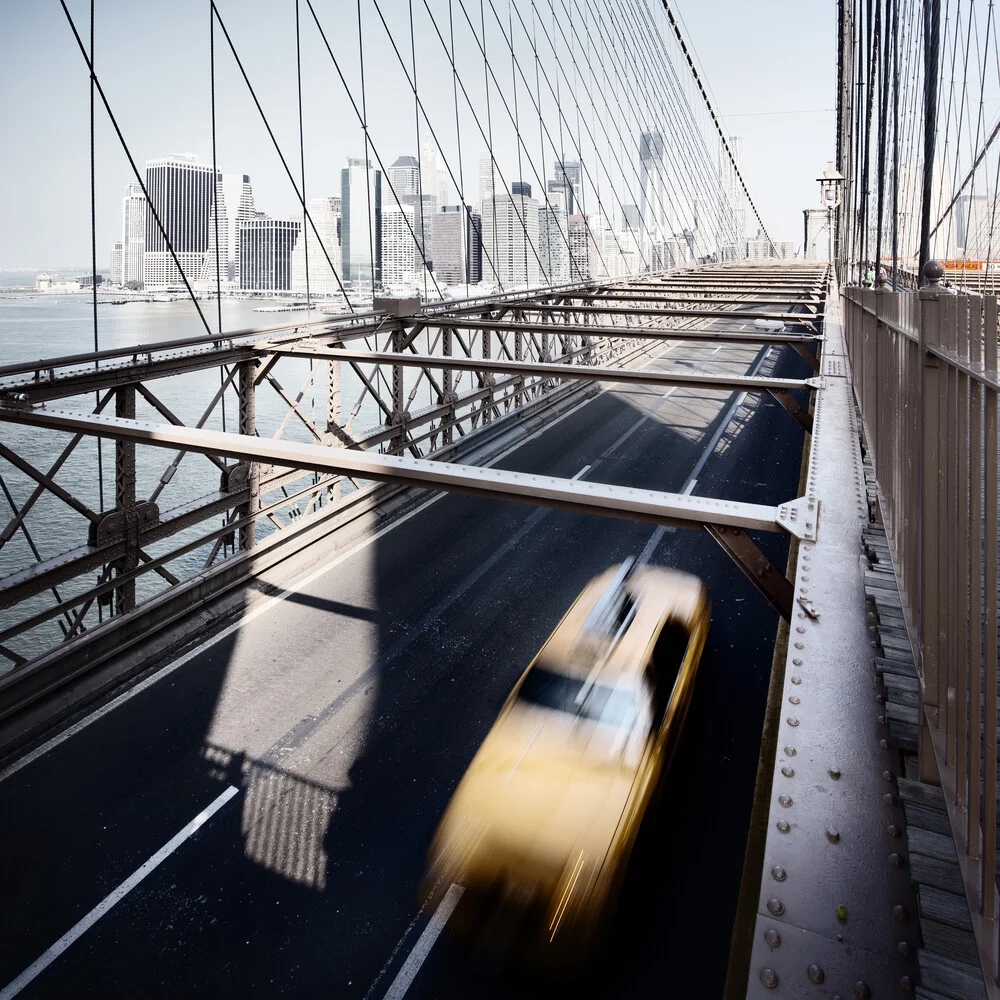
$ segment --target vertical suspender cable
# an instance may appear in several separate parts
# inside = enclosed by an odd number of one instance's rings
[[[899,34],[899,0],[890,0],[892,11],[892,53],[893,117],[893,158],[891,223],[892,227],[892,282],[894,291],[898,288],[898,262],[899,256],[898,233],[899,191],[898,187],[900,163],[899,138],[899,78],[898,56]]]
[[[367,119],[366,89],[364,65],[362,21],[361,1],[357,0],[359,59],[364,140],[364,157],[365,181],[367,205],[367,219],[370,256],[372,302],[374,306],[374,295],[376,279],[376,252],[375,241],[380,235],[380,219],[373,217],[371,191],[372,184],[369,180],[369,143]],[[378,204],[375,210],[380,211]],[[382,279],[380,273],[377,278]]]
[[[95,152],[95,73],[94,69],[95,47],[95,0],[91,0],[90,9],[90,154],[92,253],[92,301],[94,348],[95,353],[99,352],[99,335],[97,301],[96,231],[96,175]],[[104,506],[102,438],[97,436],[99,510],[103,512]],[[95,389],[95,410],[100,404],[100,394]],[[98,601],[98,621],[102,619],[102,606]],[[99,362],[95,360],[95,368],[99,367]]]
[[[878,132],[878,176],[875,257],[875,274],[877,278],[881,270],[886,169],[888,98],[889,86],[888,73],[890,42],[890,33],[888,29],[888,0],[887,0],[886,15],[883,19],[884,33],[882,62],[879,75],[880,97]],[[878,0],[881,6],[882,0]]]
[[[935,151],[937,119],[938,63],[940,0],[924,0],[923,8],[924,30],[924,52],[925,96],[923,184],[921,210],[921,230],[918,266],[918,282],[922,279],[924,266],[929,261],[930,217],[933,182],[933,162]]]
[[[220,256],[219,235],[219,181],[217,163],[217,146],[214,48],[214,5],[211,0],[209,4],[210,26],[210,103],[211,107],[213,208],[216,278],[217,326],[220,337],[222,333]],[[225,380],[226,375],[225,366],[220,368],[220,386],[223,390],[221,401],[222,429],[226,431]]]
[[[300,174],[301,188],[300,193],[303,212],[302,230],[305,265],[305,277],[307,301],[307,308],[311,308],[311,296],[308,251],[308,228],[306,224],[306,183],[304,153],[304,139],[301,62],[300,21],[300,7],[299,0],[295,1],[295,23],[298,117],[300,148]]]

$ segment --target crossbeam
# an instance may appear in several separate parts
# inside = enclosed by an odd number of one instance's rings
[[[723,390],[761,392],[822,388],[820,379],[790,379],[743,375],[709,375],[684,372],[668,372],[645,369],[641,370],[551,362],[546,363],[416,354],[349,350],[306,343],[299,346],[269,347],[266,342],[256,347],[262,354],[392,365],[407,367],[443,369],[602,381],[673,386],[689,385]]]
[[[813,333],[794,333],[754,329],[750,331],[684,328],[653,326],[634,327],[595,325],[572,323],[552,323],[496,321],[436,315],[427,325],[466,329],[486,329],[496,332],[530,332],[559,335],[574,334],[594,337],[663,340],[682,340],[711,342],[797,344],[810,345],[822,340],[821,334]],[[751,319],[751,315],[743,313],[726,313],[728,319]],[[800,323],[810,317],[798,315],[793,319]]]
[[[692,318],[761,319],[783,322],[801,323],[815,317],[808,314],[780,313],[757,311],[748,311],[740,307],[740,311],[684,308],[657,308],[645,306],[600,306],[569,304],[533,304],[525,307],[525,311],[536,313],[574,313],[598,315],[633,315],[667,317]],[[732,305],[739,305],[738,301],[734,300]]]
[[[787,533],[804,540],[815,539],[818,522],[818,504],[806,496],[776,507],[640,489],[390,455],[386,455],[173,425],[152,423],[38,406],[0,405],[0,420],[60,431],[82,432],[159,447],[272,464],[309,471],[331,472],[363,479],[391,482],[426,489],[442,490],[667,526],[712,531],[714,538],[752,530]],[[760,571],[764,563],[770,564],[748,537],[743,545],[730,553],[749,564],[741,567],[782,615],[790,619],[792,607],[784,598],[787,586],[770,586],[775,574]]]

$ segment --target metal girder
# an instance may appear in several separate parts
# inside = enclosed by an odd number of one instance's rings
[[[722,318],[761,319],[784,322],[800,322],[811,317],[805,314],[746,311],[741,306],[739,311],[668,308],[659,309],[642,306],[631,306],[624,308],[609,306],[534,304],[524,310],[535,313],[576,313],[594,315],[624,315],[677,317],[692,318]],[[733,300],[733,306],[740,306],[739,300]]]
[[[785,389],[768,389],[769,394],[804,427],[808,433],[812,433],[813,425],[812,415]],[[815,380],[806,380],[807,384]]]
[[[526,323],[497,322],[449,317],[437,317],[434,321],[434,326],[476,330],[486,328],[501,332],[532,332],[562,335],[573,334],[611,338],[668,340],[715,341],[762,344],[769,343],[799,345],[810,345],[821,339],[820,335],[813,333],[801,334],[760,330],[745,331],[659,327],[621,327],[560,323]],[[753,318],[746,314],[728,313],[726,317],[736,320]],[[796,321],[801,322],[809,317],[797,316]]]
[[[753,584],[786,620],[791,621],[794,587],[781,571],[765,556],[743,529],[714,524],[706,524],[705,529],[716,540]]]
[[[355,475],[359,478],[402,483],[411,486],[471,494],[679,527],[714,525],[751,530],[784,531],[804,539],[815,537],[814,502],[801,499],[776,507],[630,488],[405,457],[386,455],[163,424],[156,424],[44,407],[12,407],[0,404],[0,420],[64,431],[72,430],[159,447],[186,450],[232,458],[267,462],[289,468]]]
[[[675,386],[692,385],[709,388],[758,392],[784,392],[798,388],[821,388],[821,380],[801,380],[744,376],[716,376],[687,373],[628,369],[560,363],[516,362],[486,359],[378,352],[349,351],[338,348],[327,348],[310,345],[299,348],[280,348],[273,350],[265,344],[259,347],[260,352],[291,357],[318,358],[408,367],[496,372],[602,381]]]

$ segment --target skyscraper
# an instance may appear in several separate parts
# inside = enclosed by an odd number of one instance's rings
[[[136,282],[142,283],[144,278],[143,272],[146,232],[146,199],[140,184],[131,181],[128,185],[123,201],[122,216],[121,265],[121,283]]]
[[[640,187],[639,216],[643,237],[654,242],[662,242],[672,235],[673,227],[666,215],[666,193],[665,142],[664,137],[660,132],[641,133],[639,146],[640,166]]]
[[[341,214],[341,199],[337,197],[323,197],[309,200],[308,209],[313,225],[301,217],[292,219],[303,224],[292,252],[291,269],[291,290],[296,293],[305,294],[307,290],[306,260],[308,255],[308,291],[312,294],[326,295],[339,292],[338,276],[342,270],[342,262],[340,240]]]
[[[113,246],[111,260],[109,280],[111,284],[123,284],[122,269],[122,245],[121,241],[116,241]]]
[[[435,259],[434,273],[439,283],[453,285],[478,283],[481,278],[482,250],[481,245],[481,221],[478,215],[471,212],[467,205],[444,205],[434,218],[434,233]]]
[[[417,248],[413,233],[413,209],[411,205],[384,205],[382,212],[381,237],[381,272],[383,285],[396,285],[411,282],[415,274],[417,262]]]
[[[343,279],[357,284],[377,285],[381,280],[382,175],[368,160],[350,157],[341,173],[341,246],[343,262]]]
[[[491,253],[491,259],[484,261],[485,273],[505,289],[518,286],[535,286],[539,284],[540,274],[537,252],[539,243],[539,221],[538,202],[523,194],[498,194],[495,201],[487,200],[483,207],[483,232],[484,256]]]
[[[541,260],[542,282],[551,285],[563,284],[569,281],[568,218],[566,208],[566,196],[562,190],[550,191],[546,204],[539,207],[539,255]]]
[[[146,186],[151,207],[159,218],[164,231],[156,224],[152,211],[146,212],[143,280],[146,288],[163,288],[181,284],[183,279],[168,249],[169,240],[185,277],[192,282],[199,278],[209,242],[211,210],[220,176],[210,165],[199,164],[194,156],[172,156],[146,161]]]
[[[582,166],[580,161],[557,161],[553,163],[554,178],[548,182],[548,192],[553,193],[560,193],[564,195],[568,216],[582,212]]]
[[[291,289],[291,263],[292,253],[301,228],[300,223],[293,221],[272,219],[260,216],[241,222],[239,232],[240,260],[239,267],[241,289],[255,291],[287,291]]]

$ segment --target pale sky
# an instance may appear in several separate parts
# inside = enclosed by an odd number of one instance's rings
[[[772,238],[801,241],[802,209],[818,203],[816,178],[833,154],[835,78],[836,6],[834,0],[760,0],[673,0],[726,128],[744,139],[743,171]],[[84,265],[90,258],[89,74],[58,0],[13,0],[6,4],[0,42],[0,87],[4,96],[5,139],[0,161],[0,269]],[[212,161],[207,0],[172,0],[166,3],[96,0],[96,70],[141,171],[147,159],[171,153],[194,152],[204,164]],[[427,113],[457,171],[461,161],[467,202],[476,199],[476,156],[485,146],[459,93],[461,160],[457,154],[453,82],[446,55],[451,7],[459,71],[483,117],[484,67],[458,0],[414,0],[417,82]],[[296,88],[294,0],[216,0],[293,172],[298,176],[299,140]],[[346,157],[363,155],[363,134],[304,0],[300,0],[304,139],[308,196],[339,194],[339,173]],[[218,27],[216,31],[217,148],[220,170],[250,173],[258,208],[280,218],[295,212],[296,198]],[[415,154],[417,143],[413,94],[390,46],[390,32],[409,66],[408,0],[378,0],[389,27],[382,26],[372,0],[362,0],[367,106],[370,134],[386,165],[402,154]],[[98,103],[96,157],[98,267],[106,268],[120,229],[120,202],[132,173],[104,112]],[[355,99],[360,103],[357,4],[349,0],[312,0]],[[526,90],[519,84],[496,24],[486,32],[492,65],[507,99],[539,130]],[[507,177],[539,181],[518,153],[493,90],[494,148]],[[560,24],[587,7],[585,0],[537,0],[539,49],[545,17],[553,34],[552,9],[560,12]],[[67,0],[79,30],[89,39],[89,0]],[[540,136],[533,148],[547,175],[551,175],[552,141]],[[497,16],[518,25],[507,0],[492,0]],[[619,151],[632,170],[637,157],[630,137]],[[518,57],[533,72],[526,33]],[[561,99],[564,115],[574,117],[564,80]],[[517,0],[513,8],[530,18],[530,0]],[[477,22],[479,3],[465,0],[470,17]],[[610,8],[628,8],[635,0],[608,0]],[[428,6],[446,39],[438,40]],[[547,121],[555,104],[542,97]],[[595,73],[590,86],[600,94],[602,82]],[[624,188],[613,197],[632,202]]]

